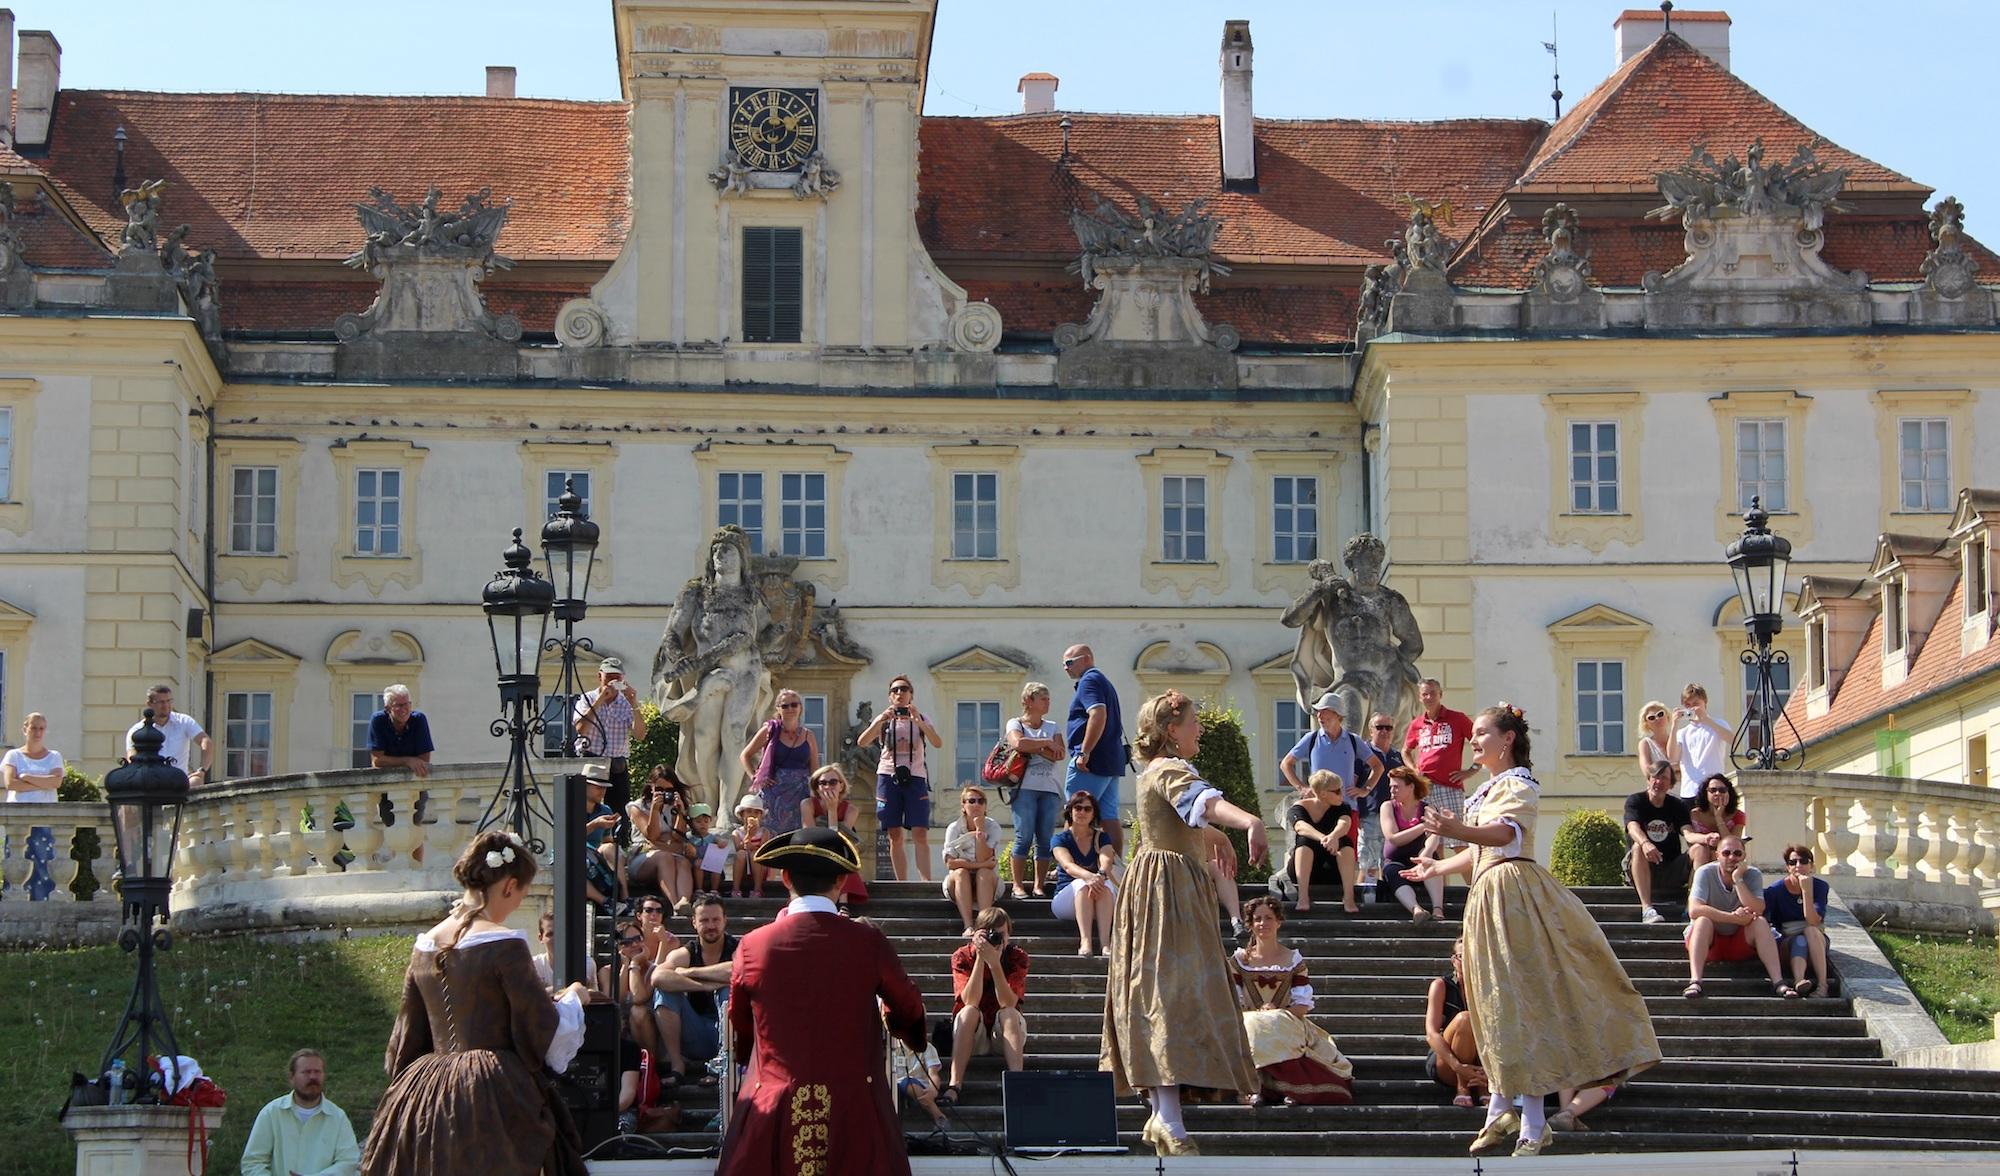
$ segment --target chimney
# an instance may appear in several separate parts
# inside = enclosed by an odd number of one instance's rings
[[[514,66],[487,66],[486,71],[486,96],[490,98],[515,98],[517,70]]]
[[[1256,183],[1254,143],[1254,115],[1252,99],[1252,42],[1248,20],[1225,21],[1220,50],[1220,132],[1223,187],[1227,190],[1254,190]]]
[[[1021,77],[1016,90],[1023,95],[1022,109],[1024,113],[1045,113],[1055,110],[1055,94],[1059,87],[1059,78],[1051,74],[1040,72],[1032,72]]]
[[[1633,9],[1624,11],[1614,22],[1614,36],[1617,65],[1621,66],[1662,36],[1669,28],[1691,46],[1726,69],[1730,67],[1729,39],[1730,17],[1722,10],[1672,10]]]
[[[40,149],[47,146],[59,79],[60,46],[51,32],[40,30],[24,30],[19,33],[19,60],[15,106],[15,144],[19,147]]]
[[[10,9],[0,9],[0,96],[8,101],[10,108],[9,117],[0,119],[0,142],[11,148],[13,141],[11,119],[14,67],[15,15]]]

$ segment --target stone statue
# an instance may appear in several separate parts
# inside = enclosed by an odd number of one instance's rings
[[[1924,259],[1919,268],[1928,286],[1945,298],[1960,298],[1972,290],[1978,265],[1975,258],[1964,246],[1964,205],[1954,197],[1947,196],[1935,206],[1929,220],[1929,230],[1936,246]]]
[[[1346,702],[1349,727],[1360,725],[1373,711],[1385,711],[1400,720],[1416,713],[1419,676],[1416,663],[1423,650],[1423,640],[1405,596],[1381,583],[1386,552],[1380,538],[1365,532],[1348,540],[1342,557],[1352,579],[1341,578],[1327,560],[1314,560],[1308,567],[1313,583],[1282,616],[1284,625],[1301,630],[1291,667],[1300,705],[1310,711],[1315,700],[1330,689]]]
[[[749,190],[751,170],[734,150],[730,149],[725,154],[718,167],[710,172],[707,177],[720,193],[726,196],[742,195]]]
[[[129,220],[121,235],[121,253],[134,250],[152,253],[158,249],[157,226],[166,180],[156,180],[143,183],[139,188],[122,191],[119,198]]]
[[[1801,143],[1788,163],[1765,165],[1761,137],[1746,150],[1746,158],[1740,162],[1733,154],[1719,162],[1702,146],[1692,148],[1688,160],[1674,170],[1657,173],[1656,180],[1667,203],[1646,215],[1664,220],[1679,214],[1690,230],[1724,209],[1732,209],[1746,216],[1767,216],[1782,206],[1800,212],[1807,233],[1821,229],[1827,211],[1848,209],[1836,199],[1849,172],[1844,168],[1829,168],[1818,161],[1811,145]]]
[[[840,174],[828,165],[823,153],[816,150],[802,164],[800,172],[791,189],[798,199],[823,198],[839,186],[841,179]]]
[[[717,529],[710,541],[702,575],[687,582],[672,610],[653,666],[654,697],[664,716],[680,726],[676,771],[695,796],[720,812],[725,802],[732,802],[743,775],[738,756],[752,724],[763,712],[762,699],[773,690],[760,652],[772,619],[752,579],[750,542],[746,532],[732,524]]]
[[[159,252],[162,268],[170,275],[178,276],[183,273],[189,262],[190,256],[183,243],[190,231],[190,225],[184,223],[175,227],[159,245]]]
[[[367,337],[384,346],[392,338],[415,338],[414,355],[446,355],[427,346],[445,335],[463,335],[508,346],[520,340],[521,326],[515,315],[491,313],[478,286],[491,273],[512,268],[513,260],[497,253],[496,242],[509,217],[511,202],[493,203],[491,188],[483,188],[465,197],[456,212],[441,208],[442,190],[433,184],[419,203],[408,208],[379,186],[367,189],[372,202],[354,204],[363,233],[363,246],[344,261],[383,280],[375,300],[364,312],[339,315],[334,324],[336,337],[350,345]],[[336,370],[362,379],[384,374],[364,366],[355,349],[345,347],[336,360]],[[512,373],[516,359],[511,345],[486,355],[490,376]],[[443,361],[462,373],[470,360],[463,349]]]

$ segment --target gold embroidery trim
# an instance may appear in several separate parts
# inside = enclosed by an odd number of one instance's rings
[[[794,1088],[790,1102],[790,1115],[793,1125],[792,1151],[794,1168],[798,1176],[829,1176],[826,1162],[829,1152],[827,1121],[830,1117],[831,1103],[829,1088],[823,1084],[808,1084]]]

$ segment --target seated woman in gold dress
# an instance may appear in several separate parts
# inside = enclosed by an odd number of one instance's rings
[[[1328,1034],[1308,1019],[1314,996],[1304,958],[1296,948],[1285,946],[1277,938],[1285,918],[1276,899],[1261,895],[1244,904],[1253,939],[1248,947],[1235,950],[1230,959],[1230,971],[1244,1009],[1242,1019],[1262,1082],[1262,1091],[1251,1099],[1254,1105],[1281,1100],[1287,1105],[1346,1105],[1352,1102],[1352,1066]]]

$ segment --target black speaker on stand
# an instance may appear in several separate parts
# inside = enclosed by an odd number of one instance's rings
[[[575,1120],[585,1153],[617,1134],[617,1107],[620,1078],[620,1020],[618,1007],[611,1003],[584,1005],[585,1025],[584,1042],[566,1072],[556,1080],[557,1091]]]

